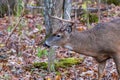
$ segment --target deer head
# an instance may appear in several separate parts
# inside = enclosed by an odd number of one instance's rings
[[[51,35],[48,39],[47,38],[44,44],[44,45],[48,47],[55,46],[60,46],[65,47],[65,44],[67,44],[69,40],[71,35],[74,31],[74,27],[73,29],[74,24],[66,24],[66,25],[62,27]]]

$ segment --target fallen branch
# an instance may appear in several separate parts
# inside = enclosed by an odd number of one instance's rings
[[[7,47],[7,44],[10,38],[18,26],[22,18],[23,17],[20,17],[14,28],[13,28],[11,32],[8,36],[5,42],[5,43]]]

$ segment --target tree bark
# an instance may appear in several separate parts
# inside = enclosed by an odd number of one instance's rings
[[[64,19],[71,20],[71,16],[72,4],[72,0],[64,0]]]
[[[63,9],[63,0],[44,0],[44,4],[45,8],[44,10],[45,14],[44,12],[45,21],[46,33],[47,35],[53,33],[51,32],[55,32],[58,28],[59,30],[60,25],[61,27],[59,20],[52,19],[48,16],[50,15],[53,16],[62,17]]]

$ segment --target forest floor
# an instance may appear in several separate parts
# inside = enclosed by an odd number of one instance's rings
[[[19,22],[19,18],[16,18],[15,16],[0,18],[0,80],[97,80],[98,75],[97,74],[98,70],[97,69],[97,63],[92,57],[81,55],[77,53],[68,51],[67,49],[62,48],[56,49],[55,54],[55,59],[59,60],[59,59],[63,58],[76,57],[83,57],[84,59],[84,61],[82,63],[65,68],[59,68],[56,70],[52,72],[49,72],[48,70],[37,68],[32,68],[31,65],[32,65],[36,62],[48,62],[48,59],[47,54],[41,53],[39,52],[42,50],[46,52],[50,49],[47,49],[45,48],[41,45],[37,45],[40,43],[44,40],[45,36],[45,34],[44,17],[41,15],[36,15],[26,14]],[[103,80],[117,80],[117,73],[115,65],[112,59],[111,59],[107,61],[106,67],[103,74]],[[120,17],[120,6],[115,6],[110,9],[109,12],[112,16],[106,17],[102,17],[101,22],[107,22],[116,18]],[[80,25],[79,23],[79,27],[85,27],[85,25],[81,23]],[[16,28],[13,32],[13,30],[16,26]]]

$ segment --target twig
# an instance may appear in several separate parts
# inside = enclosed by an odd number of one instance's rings
[[[57,19],[61,21],[72,23],[76,23],[73,21],[63,19],[53,16],[48,15],[52,18]]]
[[[20,22],[22,18],[23,17],[20,17],[17,23],[14,28],[13,28],[11,32],[8,36],[5,42],[5,43],[7,47],[7,44],[10,38],[18,26],[18,25]]]

